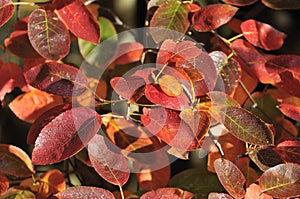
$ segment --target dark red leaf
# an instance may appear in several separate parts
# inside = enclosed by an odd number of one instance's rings
[[[300,141],[298,140],[289,140],[287,141],[281,142],[280,145],[279,143],[275,149],[275,150],[281,157],[285,162],[297,163],[300,164]]]
[[[100,135],[96,135],[90,142],[88,145],[88,149],[89,157],[93,166],[97,173],[107,181],[112,184],[122,186],[128,181],[130,174],[129,166],[125,157],[121,154],[121,150],[113,144],[106,138]]]
[[[171,146],[181,150],[195,150],[201,146],[201,138],[207,133],[210,119],[208,115],[204,113],[200,112],[187,111],[183,111],[180,116],[178,112],[163,108],[154,108],[150,110],[144,109],[144,113],[141,117],[143,124],[151,133],[159,138]]]
[[[99,129],[101,124],[101,117],[93,110],[89,108],[81,107],[77,107],[75,108],[69,109],[61,113],[51,120],[50,118],[48,119],[49,123],[45,124],[41,130],[35,142],[35,146],[32,153],[32,160],[35,164],[39,164],[43,165],[56,163],[66,159],[74,155],[82,149],[92,139]],[[43,121],[48,121],[45,117]]]
[[[139,61],[141,58],[143,53],[144,47],[141,43],[135,42],[131,42],[133,43],[124,43],[118,46],[118,47],[117,51],[115,55],[115,59],[114,63],[117,64],[126,64]]]
[[[152,191],[146,193],[141,196],[140,199],[163,199],[161,198],[168,199],[191,199],[193,196],[193,194],[187,191],[182,190],[178,188],[162,188]]]
[[[299,197],[300,195],[300,165],[298,164],[286,163],[288,164],[281,164],[271,168],[264,172],[260,178],[259,182],[260,188],[262,192],[272,196],[275,198],[288,198]]]
[[[209,194],[208,199],[233,199],[230,195],[223,193],[213,193],[213,192]]]
[[[109,191],[101,188],[84,186],[74,186],[76,187],[71,187],[55,195],[56,196],[60,199],[84,199],[82,198],[89,199],[93,199],[101,197],[101,198],[106,199],[115,199],[114,195]]]
[[[268,24],[264,23],[254,20],[248,20],[241,23],[241,29],[245,38],[252,44],[258,47],[262,48],[266,50],[275,50],[281,48],[284,42],[284,38],[287,36],[285,34],[277,30]]]
[[[25,91],[27,90],[27,86],[26,82],[24,78],[22,69],[17,65],[11,62],[10,62],[3,64],[0,60],[0,77],[1,75],[0,82],[0,100],[2,101],[4,98],[5,94],[10,92],[16,87],[18,87]]]
[[[296,97],[289,97],[291,98],[286,98],[280,103],[279,108],[282,113],[287,116],[297,121],[300,121],[300,99]]]
[[[29,130],[27,138],[27,143],[30,144],[34,144],[38,136],[44,127],[54,119],[60,114],[72,108],[72,105],[70,104],[61,104],[49,110],[40,116],[34,123]]]
[[[25,78],[28,83],[32,86],[48,93],[64,96],[76,96],[82,94],[86,89],[87,82],[87,78],[81,71],[76,68],[69,65],[59,63],[55,62],[48,62],[46,63],[40,64],[32,68],[25,73]]]
[[[259,0],[224,0],[222,1],[228,4],[239,6],[245,6],[253,4]]]
[[[0,3],[0,27],[4,25],[12,16],[14,11],[14,6],[11,0],[2,0]]]
[[[47,59],[54,60],[58,60],[64,57],[69,53],[70,45],[70,36],[68,31],[64,23],[59,20],[57,16],[53,11],[40,9],[35,9],[31,14],[29,18],[28,25],[28,33],[29,39],[34,49],[43,57]]]
[[[81,0],[55,0],[54,5],[60,18],[62,19],[69,28],[72,33],[79,38],[86,40],[92,43],[96,44],[99,42],[100,36],[100,28],[98,23],[84,4]]]
[[[189,10],[187,6],[179,1],[175,0],[171,0],[164,3],[157,9],[152,18],[150,22],[150,28],[151,26],[150,32],[153,38],[156,43],[159,43],[167,39],[171,39],[175,41],[176,41],[183,37],[188,28],[190,24],[188,17]]]
[[[0,168],[0,172],[2,172],[5,174],[17,177],[28,177],[34,174],[35,172],[31,161],[27,154],[21,149],[15,146],[11,145],[4,144],[0,144],[0,157],[1,161]]]
[[[222,4],[214,4],[206,6],[199,11],[193,14],[192,23],[195,30],[203,32],[210,31],[218,28],[222,25],[226,24],[235,14],[237,12],[238,8],[230,5]]]
[[[28,37],[28,33],[27,30],[17,30],[13,32],[12,32],[9,38],[5,39],[4,42],[5,47],[14,54],[20,57],[25,58],[41,58],[41,56],[35,51],[30,42]]]
[[[237,166],[232,163],[232,162],[225,159],[219,159],[215,160],[214,164],[216,172],[221,183],[230,195],[231,195],[235,198],[242,198],[245,196],[245,192],[244,188],[246,180],[244,176]]]
[[[9,181],[5,175],[1,172],[0,173],[0,195],[1,195],[8,190],[9,186]]]
[[[300,2],[297,0],[262,0],[262,3],[267,6],[273,9],[279,9],[277,10],[286,9],[299,9],[300,7]]]
[[[255,49],[251,44],[246,41],[241,39],[238,39],[231,43],[231,47],[235,52],[237,55],[237,60],[241,65],[244,70],[253,77],[259,80],[260,82],[265,83],[273,83],[277,81],[277,75],[271,74],[266,70],[265,64],[267,61],[264,56]]]

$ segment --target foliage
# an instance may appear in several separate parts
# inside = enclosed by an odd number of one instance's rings
[[[300,197],[300,146],[296,125],[300,120],[300,56],[295,54],[275,54],[276,50],[281,48],[287,35],[269,24],[253,19],[238,19],[239,9],[261,3],[269,9],[300,9],[299,0],[232,0],[214,1],[208,5],[202,5],[201,1],[153,0],[148,1],[147,22],[150,29],[146,39],[155,44],[151,49],[141,42],[134,33],[119,38],[120,29],[127,28],[112,11],[105,13],[108,17],[103,16],[104,9],[95,2],[76,0],[28,1],[16,2],[1,0],[0,5],[0,27],[10,32],[1,45],[5,57],[14,57],[14,62],[4,57],[0,61],[0,98],[2,106],[8,107],[21,120],[31,124],[27,137],[27,143],[33,146],[29,157],[23,149],[7,143],[0,144],[0,198],[146,198],[283,198]],[[199,164],[197,169],[189,169],[175,175],[170,164],[177,158],[185,161],[202,150],[208,153],[207,164]],[[84,169],[93,170],[95,179],[99,179],[98,184],[88,185],[77,167],[80,163]],[[24,92],[8,102],[5,97],[17,87]],[[211,46],[203,46],[200,39],[204,31],[209,33]],[[134,191],[125,190],[135,173],[138,186]],[[228,39],[223,34],[222,28],[226,28],[232,37]],[[258,83],[263,90],[255,88]],[[115,184],[120,191],[114,191]],[[81,183],[73,183],[75,178]],[[23,9],[25,14],[18,16]]]

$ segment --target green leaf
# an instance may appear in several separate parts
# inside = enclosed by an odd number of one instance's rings
[[[165,3],[161,5],[160,6],[156,11],[153,16],[150,23],[150,28],[151,26],[150,32],[153,38],[156,43],[159,43],[167,39],[177,40],[184,36],[184,35],[188,28],[190,24],[188,17],[189,10],[186,5],[183,4],[179,1],[175,0],[171,0],[171,1]]]
[[[14,188],[10,188],[9,190],[2,195],[1,194],[1,199],[34,199],[36,198],[34,193],[30,192],[32,191],[18,189]]]
[[[273,135],[269,127],[259,118],[253,114],[242,108],[234,107],[213,108],[212,109],[214,117],[226,127],[232,135],[245,142],[256,145],[272,145],[274,141]]]
[[[281,164],[271,168],[264,172],[260,178],[259,183],[262,192],[270,195],[275,198],[291,198],[300,196],[300,164],[295,164],[289,163],[287,164]]]

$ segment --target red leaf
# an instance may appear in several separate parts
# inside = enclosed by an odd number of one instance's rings
[[[14,6],[11,0],[2,0],[0,3],[0,17],[1,15],[0,22],[0,27],[4,25],[12,16],[14,11]]]
[[[217,159],[214,163],[215,169],[219,179],[221,183],[228,192],[231,195],[235,198],[242,198],[245,196],[245,192],[244,188],[246,180],[244,176],[237,166],[233,164],[233,163],[225,159]]]
[[[189,10],[187,6],[176,0],[171,0],[164,3],[157,9],[152,18],[150,22],[150,28],[151,26],[150,32],[153,38],[156,43],[159,43],[167,39],[171,39],[175,41],[176,41],[183,37],[186,31],[187,31],[190,24],[188,17]]]
[[[31,14],[29,18],[28,25],[28,33],[29,39],[34,49],[42,56],[47,59],[54,60],[58,60],[64,57],[69,53],[70,45],[70,36],[68,31],[64,24],[59,20],[57,16],[53,11],[40,9],[35,9]]]
[[[206,6],[199,11],[193,14],[192,23],[195,30],[203,32],[210,31],[218,28],[222,25],[226,24],[234,16],[238,9],[239,8],[230,5],[222,4],[214,4]]]
[[[25,58],[41,58],[41,56],[35,51],[30,42],[28,37],[28,33],[27,30],[17,30],[13,32],[12,32],[9,38],[5,39],[4,42],[5,47],[14,54],[20,57]]]
[[[162,188],[152,191],[146,193],[141,196],[140,199],[163,199],[161,198],[168,199],[191,199],[193,196],[193,194],[187,191],[184,191],[178,188]]]
[[[287,116],[297,121],[300,121],[300,99],[296,97],[289,97],[291,98],[286,98],[280,103],[279,108],[282,113]]]
[[[287,141],[281,142],[280,145],[279,143],[275,149],[275,150],[281,157],[285,162],[297,163],[300,164],[300,141],[298,140],[289,140]]]
[[[100,128],[101,122],[101,117],[93,110],[89,108],[81,107],[76,107],[62,112],[53,119],[44,118],[43,122],[49,120],[49,123],[43,125],[38,137],[35,142],[35,146],[32,153],[32,161],[36,164],[52,164],[66,159],[74,155],[82,149],[90,141]],[[41,117],[45,117],[44,115]]]
[[[255,49],[251,44],[246,41],[241,39],[238,39],[231,43],[231,47],[235,52],[237,55],[237,60],[241,65],[244,70],[253,77],[259,80],[260,82],[265,83],[273,83],[277,81],[277,75],[271,74],[268,72],[265,66],[266,61],[267,61],[264,56]]]
[[[273,199],[273,197],[266,194],[262,193],[260,188],[259,185],[253,183],[253,184],[250,185],[246,190],[246,192],[245,199],[255,199],[253,198],[260,199]]]
[[[237,160],[236,165],[241,171],[245,177],[246,179],[246,187],[247,187],[251,184],[257,181],[259,177],[259,176],[255,170],[251,167],[250,166],[250,161],[249,157],[244,157]]]
[[[60,199],[84,199],[82,198],[89,199],[93,199],[101,197],[101,198],[110,199],[115,199],[114,195],[109,191],[101,188],[84,186],[73,186],[75,187],[71,187],[55,195],[56,196]]]
[[[96,135],[90,142],[88,145],[88,151],[91,162],[94,168],[99,175],[107,181],[112,184],[122,186],[128,181],[130,174],[129,166],[125,157],[121,154],[121,150],[104,137],[100,135]]]
[[[262,192],[272,196],[275,198],[288,198],[299,197],[300,195],[300,165],[298,164],[286,163],[288,164],[281,164],[271,168],[264,172],[260,178],[259,182],[260,188]]]
[[[245,6],[253,4],[259,0],[224,0],[222,1],[228,4],[239,6]]]
[[[81,71],[74,67],[64,64],[53,62],[49,62],[40,64],[32,68],[25,73],[25,77],[27,82],[32,86],[48,93],[64,96],[76,96],[82,94],[86,89],[87,82],[87,78]]]
[[[27,86],[26,82],[24,78],[22,69],[17,65],[13,63],[9,62],[4,64],[0,61],[0,77],[1,75],[0,82],[0,100],[1,102],[4,98],[5,94],[11,92],[15,87],[19,87],[23,90],[27,90]]]
[[[150,110],[143,109],[144,114],[141,117],[142,123],[151,133],[159,138],[168,144],[180,150],[194,150],[198,148],[201,144],[201,138],[207,133],[210,117],[204,113],[199,112],[193,113],[186,113],[179,116],[178,112],[163,108],[154,108]],[[179,118],[182,117],[183,119]]]
[[[32,163],[30,159],[26,153],[21,149],[15,146],[11,145],[4,144],[0,144],[0,159],[1,157],[0,171],[4,173],[5,174],[17,177],[26,177],[30,176],[35,173]]]
[[[208,199],[233,199],[230,195],[223,193],[210,193],[208,197]]]
[[[187,3],[186,5],[191,13],[199,11],[201,8],[199,5],[192,3]]]
[[[248,20],[241,23],[241,29],[245,38],[252,44],[258,47],[262,48],[266,50],[274,50],[279,49],[283,45],[284,39],[286,36],[284,33],[280,32],[268,24],[264,23],[254,20]]]
[[[9,186],[9,181],[5,175],[1,172],[0,173],[0,195],[1,195],[8,190]]]
[[[69,28],[72,33],[76,36],[80,38],[88,41],[95,44],[99,43],[100,35],[100,28],[98,23],[86,7],[81,0],[55,0],[54,5],[60,18],[62,19]]]
[[[36,89],[26,93],[22,94],[15,98],[9,105],[9,107],[18,118],[27,122],[32,123],[42,115],[43,113],[56,106],[63,103],[63,98],[59,96],[52,95]],[[24,104],[30,104],[30,106],[24,106]]]
[[[115,59],[114,63],[117,64],[126,64],[139,61],[141,58],[143,53],[144,47],[141,43],[136,42],[133,42],[129,43],[123,43],[120,45],[118,47],[117,51],[115,55]]]

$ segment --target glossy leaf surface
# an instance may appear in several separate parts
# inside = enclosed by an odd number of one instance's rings
[[[81,198],[90,199],[99,198],[111,199],[115,199],[114,195],[109,191],[101,188],[84,186],[74,186],[76,187],[71,187],[55,195],[60,199],[83,199]]]
[[[4,173],[5,174],[17,177],[26,177],[30,176],[35,173],[32,163],[30,159],[26,153],[21,149],[15,146],[11,145],[4,144],[0,144],[0,157],[1,161],[0,166],[0,171]]]
[[[188,28],[190,23],[188,19],[188,14],[189,10],[188,9],[185,5],[180,2],[176,0],[171,0],[169,1],[164,3],[157,9],[150,22],[150,27],[154,28],[150,30],[151,34],[153,38],[156,43],[159,43],[167,39],[171,39],[175,41],[183,37]]]
[[[297,0],[262,0],[262,3],[267,6],[273,9],[279,9],[277,10],[286,9],[299,9],[300,7],[300,2]]]
[[[1,15],[0,22],[0,27],[4,25],[12,16],[14,11],[14,6],[11,0],[2,0],[0,3],[0,17]]]
[[[198,31],[204,32],[213,30],[218,28],[222,25],[226,24],[235,14],[237,12],[238,8],[230,5],[224,4],[212,4],[214,5],[209,5],[203,8],[199,11],[195,13],[194,14],[192,20],[193,28]]]
[[[53,62],[49,62],[40,64],[32,68],[25,73],[25,78],[28,83],[32,86],[48,93],[64,96],[76,96],[82,94],[86,89],[87,82],[87,78],[81,71],[76,68],[69,65]]]
[[[83,39],[92,43],[96,44],[99,42],[100,36],[100,28],[98,23],[89,11],[81,0],[55,0],[54,5],[60,18],[63,19],[63,20],[73,34],[79,38]]]
[[[44,125],[39,134],[35,142],[35,146],[32,153],[32,160],[35,164],[39,164],[43,165],[56,163],[66,159],[74,155],[82,149],[92,139],[99,129],[101,124],[101,117],[93,110],[89,108],[81,107],[77,107],[65,111],[61,113]]]
[[[187,191],[182,190],[177,188],[162,188],[152,191],[150,191],[144,194],[139,198],[142,199],[157,199],[161,198],[172,199],[189,199],[193,198],[193,194]]]
[[[31,14],[29,18],[28,25],[28,33],[29,39],[34,49],[42,56],[47,59],[54,60],[58,60],[64,57],[69,53],[70,43],[70,36],[68,31],[64,24],[58,18],[56,14],[52,11],[48,11],[41,9],[35,9]]]
[[[300,141],[298,140],[289,140],[287,141],[281,142],[280,145],[279,143],[275,149],[275,150],[281,157],[285,162],[297,163],[300,164]]]
[[[257,145],[271,145],[274,140],[273,135],[270,129],[261,119],[244,109],[235,107],[228,107],[218,110],[212,110],[222,118],[221,121],[228,130],[232,134],[242,141]]]
[[[228,192],[231,195],[235,198],[243,198],[245,194],[245,192],[244,188],[246,180],[244,176],[237,166],[232,163],[232,162],[225,159],[217,159],[214,163],[215,169],[219,179],[221,183]]]
[[[245,6],[250,5],[258,1],[259,0],[224,0],[222,1],[228,4],[239,6]]]
[[[278,49],[282,46],[284,42],[285,34],[277,30],[268,24],[264,23],[254,20],[248,20],[241,23],[241,29],[245,38],[252,44],[258,47],[262,48],[266,50],[274,50]]]
[[[300,165],[298,164],[286,163],[288,164],[281,164],[271,168],[264,172],[260,178],[259,183],[262,192],[272,196],[276,198],[284,198],[288,197],[289,198],[296,197],[300,196]]]
[[[130,170],[126,158],[120,152],[122,151],[118,147],[114,145],[108,140],[104,137],[100,135],[96,135],[90,142],[88,145],[88,151],[91,162],[93,166],[97,173],[107,181],[115,185],[123,186],[128,180],[130,175]]]

